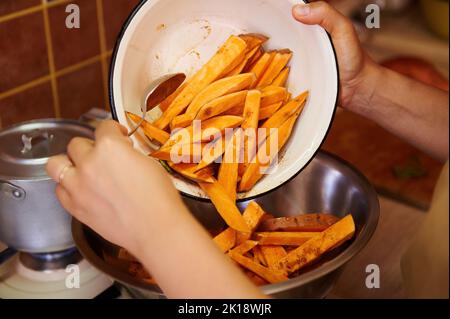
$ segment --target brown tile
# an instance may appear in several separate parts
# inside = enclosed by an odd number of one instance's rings
[[[58,87],[61,115],[64,118],[71,118],[76,119],[93,107],[104,108],[104,97],[102,81],[102,71],[100,62],[97,62],[72,73],[59,77],[57,81]]]
[[[4,15],[21,10],[26,9],[30,7],[40,5],[42,1],[38,0],[0,0],[0,16]]]
[[[1,72],[0,81],[0,92],[3,92],[22,84],[48,74],[49,70],[48,64],[43,17],[42,12],[37,13],[0,23],[0,68]]]
[[[0,99],[0,127],[5,127],[17,123],[34,119],[43,118],[54,118],[54,114],[52,94],[51,85],[49,81],[4,99]]]
[[[96,1],[90,0],[80,0],[70,2],[76,4],[80,7],[80,28],[68,29],[65,22],[68,15],[65,11],[67,4],[58,5],[49,9],[49,17],[55,64],[56,69],[59,70],[82,61],[99,54],[100,50],[97,16],[96,5]]]
[[[133,9],[140,1],[138,0],[103,0],[103,4],[105,25],[106,41],[108,51],[113,48],[115,44],[117,36],[121,30],[122,26]]]

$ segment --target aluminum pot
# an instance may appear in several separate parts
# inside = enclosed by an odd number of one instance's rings
[[[347,163],[325,152],[319,152],[309,165],[297,176],[290,181],[274,191],[256,199],[264,209],[275,216],[289,216],[313,212],[323,212],[341,216],[351,213],[355,221],[357,231],[353,240],[324,257],[321,262],[299,276],[285,282],[263,286],[262,291],[266,294],[279,298],[321,298],[326,296],[333,286],[342,270],[343,266],[365,246],[370,239],[377,226],[379,214],[379,206],[377,194],[368,181],[359,173]],[[74,239],[80,252],[91,264],[111,277],[126,288],[131,295],[138,298],[164,298],[163,294],[158,287],[136,279],[127,273],[127,263],[119,261],[116,257],[120,248],[105,240],[89,228],[73,219],[72,230]],[[218,230],[224,228],[224,223],[210,202],[204,202],[185,197],[184,201],[196,218],[209,230]],[[240,208],[244,209],[248,202],[240,202]]]
[[[69,141],[76,136],[93,138],[93,129],[89,126],[76,121],[51,119],[33,121],[15,125],[0,131],[0,240],[10,247],[20,251],[32,253],[43,253],[60,251],[74,246],[70,228],[71,217],[61,206],[55,195],[55,184],[46,173],[45,166],[50,156],[65,153]]]

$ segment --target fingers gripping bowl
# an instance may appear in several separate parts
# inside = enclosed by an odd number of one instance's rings
[[[131,129],[134,125],[127,120],[126,111],[139,115],[141,95],[147,84],[154,79],[165,74],[180,72],[187,73],[188,79],[209,60],[230,35],[237,35],[245,33],[260,33],[271,39],[264,45],[266,50],[289,48],[293,53],[290,63],[291,70],[287,87],[294,97],[305,91],[309,91],[308,99],[280,159],[276,170],[261,180],[251,189],[238,195],[238,200],[247,200],[264,194],[284,184],[299,172],[312,158],[319,148],[329,128],[335,109],[338,92],[338,76],[337,65],[332,45],[325,31],[318,27],[304,26],[293,20],[290,10],[295,1],[264,0],[226,1],[188,0],[184,1],[168,0],[160,1],[143,1],[133,13],[125,25],[113,56],[111,75],[111,103],[114,116],[123,124]],[[198,185],[176,175],[172,175],[173,181],[178,190],[184,194],[199,199],[208,197]],[[147,154],[153,151],[142,135],[133,137],[136,148]],[[162,113],[156,108],[146,115],[149,122],[156,120]]]

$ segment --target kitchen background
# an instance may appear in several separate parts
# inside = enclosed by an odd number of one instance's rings
[[[94,107],[108,108],[107,85],[109,62],[116,37],[129,13],[139,1],[135,0],[80,0],[76,1],[60,0],[0,0],[0,95],[0,126],[4,127],[19,122],[36,118],[51,117],[76,118]],[[66,6],[70,3],[78,4],[81,14],[81,29],[67,29],[65,23],[67,15]]]
[[[53,117],[78,118],[93,107],[108,110],[108,75],[111,53],[122,24],[139,0],[0,0],[0,128],[31,119]],[[416,230],[430,202],[434,185],[441,169],[441,164],[367,120],[344,111],[339,111],[323,148],[350,162],[367,176],[382,196],[380,200],[382,213],[379,227],[371,243],[348,268],[356,267],[369,256],[380,264],[386,265],[387,283],[381,290],[368,292],[366,288],[356,293],[354,283],[364,282],[363,276],[350,271],[344,273],[341,282],[332,294],[337,297],[397,297],[402,295],[399,264],[399,257],[407,245],[408,239]],[[448,91],[448,1],[438,0],[415,1],[391,0],[368,1],[381,4],[381,28],[369,30],[363,27],[365,0],[334,0],[335,5],[343,12],[354,19],[365,47],[374,59],[408,75]],[[66,29],[66,6],[71,3],[78,4],[81,14],[81,29]],[[434,30],[441,28],[440,35],[430,29],[430,20],[434,25]],[[437,12],[427,12],[436,6]],[[398,240],[400,231],[404,240]],[[391,247],[388,252],[383,247]],[[398,236],[388,236],[394,233]]]

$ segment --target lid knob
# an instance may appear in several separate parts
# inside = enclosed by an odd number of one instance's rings
[[[34,146],[44,141],[48,143],[53,139],[54,135],[50,134],[46,131],[35,130],[28,134],[22,134],[21,139],[22,139],[23,147],[21,151],[22,154],[26,154],[32,150]]]

